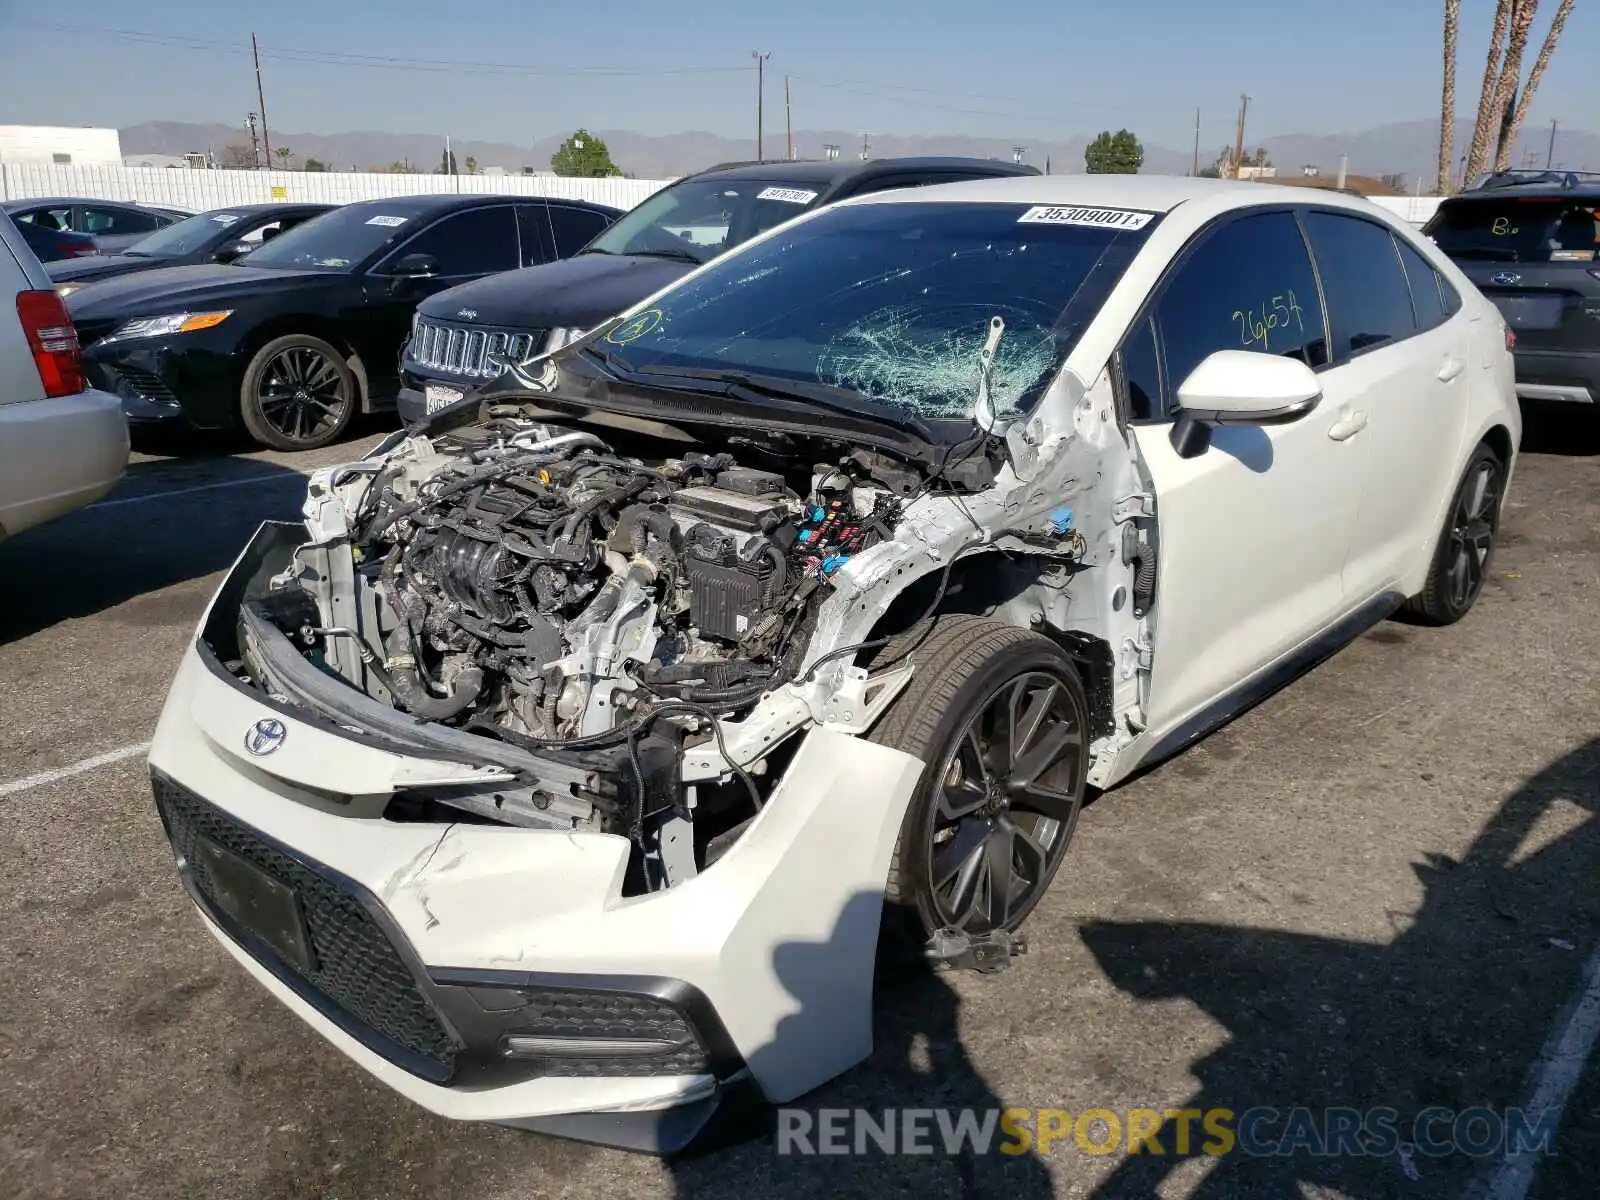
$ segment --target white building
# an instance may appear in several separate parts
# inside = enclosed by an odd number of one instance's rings
[[[105,128],[0,125],[0,162],[70,166],[93,165],[97,166],[122,165],[123,160],[118,130]]]

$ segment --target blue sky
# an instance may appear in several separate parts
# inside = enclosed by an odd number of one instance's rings
[[[1128,125],[1147,141],[1184,149],[1200,106],[1204,147],[1230,142],[1239,93],[1252,95],[1250,139],[1288,133],[1338,133],[1438,113],[1441,3],[1424,0],[1347,0],[1326,6],[1283,0],[1081,0],[1005,5],[982,0],[812,0],[784,5],[762,0],[614,0],[591,6],[462,0],[283,0],[248,8],[187,0],[78,0],[70,6],[29,6],[25,0],[0,0],[0,123],[129,125],[150,119],[238,122],[257,104],[247,51],[252,27],[261,39],[270,123],[286,133],[371,129],[522,142],[582,125],[657,134],[697,129],[735,136],[754,131],[753,49],[769,50],[766,129],[782,131],[783,75],[793,75],[794,126],[910,134],[938,132],[1039,140]],[[1600,131],[1600,5],[1578,4],[1535,102],[1531,125],[1559,117],[1567,126]],[[1457,85],[1465,102],[1475,101],[1492,9],[1491,0],[1465,0]],[[325,61],[327,55],[412,60],[407,69]],[[1558,0],[1543,0],[1539,35]]]

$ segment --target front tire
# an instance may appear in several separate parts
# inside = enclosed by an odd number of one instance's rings
[[[326,446],[341,436],[351,421],[357,404],[358,383],[343,354],[330,343],[309,335],[297,334],[275,338],[257,351],[246,370],[241,387],[241,415],[247,431],[259,444],[278,450],[307,450]]]
[[[1088,765],[1088,704],[1083,685],[1068,655],[1046,637],[984,618],[952,614],[914,636],[916,674],[871,735],[873,741],[913,754],[927,763],[900,832],[887,880],[884,935],[887,943],[922,945],[936,930],[952,928],[971,935],[1015,930],[1039,902],[1065,856],[1084,797]]]
[[[1461,620],[1476,602],[1487,579],[1497,533],[1506,480],[1505,466],[1490,447],[1480,444],[1471,459],[1457,489],[1431,563],[1424,589],[1419,595],[1408,600],[1404,611],[1425,625],[1446,626]]]

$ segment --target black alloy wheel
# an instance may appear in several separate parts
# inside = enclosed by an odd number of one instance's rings
[[[1030,909],[1058,865],[1075,812],[1084,763],[1083,720],[1060,676],[1033,670],[1001,684],[964,723],[939,770],[938,802],[929,809],[929,852],[924,883],[942,924],[971,933],[1012,928],[1017,915]]]
[[[1048,637],[986,618],[952,614],[939,619],[933,629],[908,636],[917,672],[871,734],[873,740],[922,758],[926,766],[903,822],[886,887],[885,937],[921,943],[938,930],[956,930],[974,937],[1016,929],[1039,902],[1065,857],[1086,789],[1090,740],[1087,697],[1071,658]],[[896,649],[892,643],[879,658],[893,662]]]
[[[272,340],[258,351],[247,370],[242,387],[242,413],[247,429],[256,440],[278,450],[312,449],[330,444],[347,428],[356,406],[357,388],[355,377],[344,357],[331,344],[307,335],[293,335]]]
[[[1496,541],[1506,481],[1505,465],[1490,447],[1481,444],[1469,462],[1454,495],[1423,592],[1407,602],[1406,612],[1427,624],[1442,626],[1452,624],[1464,617],[1478,600],[1487,581]]]

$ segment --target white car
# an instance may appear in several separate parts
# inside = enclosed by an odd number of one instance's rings
[[[75,329],[47,274],[6,215],[0,212],[0,389],[0,540],[99,499],[123,477],[129,451],[128,429],[118,397],[86,387]]]
[[[1065,854],[1086,787],[1106,788],[1201,736],[1401,605],[1439,625],[1465,616],[1481,590],[1521,431],[1500,315],[1435,248],[1370,204],[1336,195],[1202,180],[1093,176],[1016,178],[874,194],[795,219],[698,270],[566,348],[512,370],[480,404],[313,477],[302,522],[264,525],[223,584],[183,660],[150,751],[155,793],[185,882],[211,932],[266,988],[361,1066],[432,1112],[669,1153],[685,1144],[730,1091],[788,1102],[868,1055],[874,967],[884,943],[955,965],[1001,966]]]

